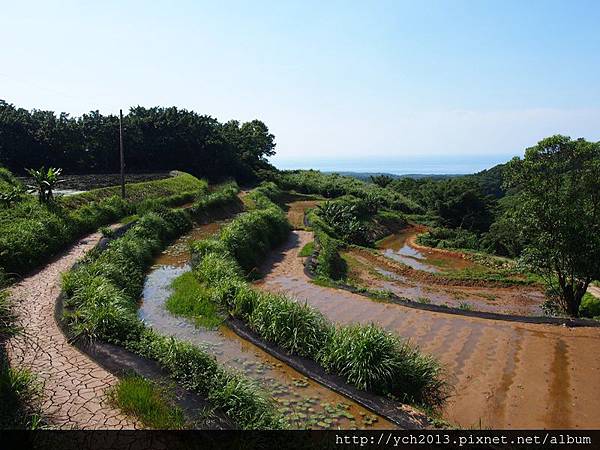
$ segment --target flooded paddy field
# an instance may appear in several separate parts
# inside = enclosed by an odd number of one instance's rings
[[[192,241],[204,238],[218,232],[226,221],[222,221],[205,225],[196,226],[191,232],[178,239],[157,258],[146,278],[142,299],[139,310],[139,317],[148,325],[161,334],[173,336],[204,348],[212,354],[222,365],[242,372],[259,383],[276,401],[279,409],[289,420],[293,428],[330,429],[360,429],[397,428],[394,424],[373,413],[351,400],[305,377],[300,373],[237,335],[224,324],[214,329],[208,329],[195,326],[192,320],[171,315],[165,308],[165,303],[171,294],[171,284],[174,279],[190,270],[188,245]]]
[[[351,248],[343,253],[349,265],[350,279],[355,283],[390,292],[416,302],[427,303],[455,308],[505,314],[532,316],[543,316],[543,311],[541,307],[546,296],[538,285],[511,284],[512,279],[518,280],[517,275],[507,279],[507,283],[488,282],[484,279],[478,280],[476,275],[490,273],[490,269],[455,252],[424,247],[415,243],[416,236],[421,231],[412,227],[403,232],[389,236],[378,243],[376,252],[358,248]],[[474,274],[472,279],[460,279],[455,274]]]
[[[600,334],[600,328],[569,328],[560,326],[526,324],[468,317],[421,310],[394,304],[373,301],[363,296],[339,289],[315,285],[304,273],[303,260],[298,255],[300,249],[313,239],[312,232],[294,231],[286,244],[276,250],[262,268],[265,276],[257,285],[268,291],[285,293],[320,310],[331,320],[338,323],[375,323],[418,345],[423,351],[435,355],[446,368],[448,379],[455,388],[442,413],[447,420],[462,427],[505,428],[600,428],[600,376],[600,350],[597,345]]]

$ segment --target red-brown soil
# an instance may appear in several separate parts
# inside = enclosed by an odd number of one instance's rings
[[[426,311],[393,304],[372,301],[363,296],[333,288],[317,286],[305,275],[302,258],[298,256],[299,250],[313,238],[311,233],[304,231],[294,231],[286,244],[277,250],[263,268],[267,276],[257,284],[263,289],[276,292],[284,292],[319,309],[333,321],[340,323],[376,323],[420,346],[423,351],[436,355],[446,368],[449,381],[454,385],[454,394],[449,400],[443,412],[446,418],[462,427],[525,428],[600,428],[600,365],[599,328],[571,328],[549,325],[535,325],[476,318]]]

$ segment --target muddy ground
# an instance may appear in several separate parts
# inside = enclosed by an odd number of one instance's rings
[[[301,247],[313,239],[312,233],[305,231],[294,231],[287,243],[275,251],[262,268],[265,277],[257,285],[266,290],[286,293],[321,310],[330,320],[340,323],[376,323],[420,346],[421,350],[436,355],[446,368],[448,380],[455,386],[453,393],[442,413],[448,420],[462,427],[521,428],[600,428],[600,365],[599,328],[571,328],[549,325],[538,325],[474,318],[420,310],[399,305],[373,301],[363,296],[332,288],[314,285],[304,272],[303,259],[297,255]]]

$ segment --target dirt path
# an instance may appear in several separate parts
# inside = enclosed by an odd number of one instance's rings
[[[62,428],[101,429],[128,429],[135,428],[135,424],[118,410],[107,404],[106,391],[117,382],[117,378],[102,368],[68,343],[55,320],[55,307],[60,291],[61,273],[65,272],[79,259],[96,244],[101,237],[100,233],[94,233],[81,240],[51,263],[44,268],[12,287],[10,291],[20,323],[24,328],[24,333],[9,341],[9,355],[11,366],[29,367],[44,384],[43,389],[43,410],[52,425]]]
[[[303,271],[302,261],[298,254],[299,249],[312,239],[312,233],[295,230],[287,243],[275,253],[265,267],[266,277],[259,284],[266,290],[285,292],[320,309],[330,319],[340,323],[359,322],[374,322],[418,344],[422,350],[434,354],[444,363],[455,391],[444,412],[447,419],[463,427],[530,428],[596,428],[600,427],[600,328],[570,328],[547,325],[537,325],[479,319],[413,309],[398,305],[376,302],[359,295],[336,289],[313,285]]]

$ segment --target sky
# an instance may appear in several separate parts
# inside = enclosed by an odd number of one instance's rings
[[[308,168],[405,173],[470,173],[504,161],[554,133],[600,141],[600,3],[596,1],[399,1],[170,1],[38,1],[0,1],[0,98],[21,107],[65,111],[75,116],[95,109],[107,114],[134,106],[177,106],[225,120],[263,120],[276,137],[277,155],[271,160],[279,168]]]

